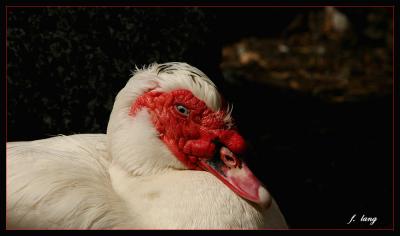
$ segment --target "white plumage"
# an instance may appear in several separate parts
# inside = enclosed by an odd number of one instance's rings
[[[214,85],[202,72],[184,63],[165,63],[138,70],[117,96],[110,118],[107,134],[79,134],[67,136],[58,136],[46,139],[27,142],[7,142],[7,228],[72,228],[115,229],[157,228],[168,229],[185,228],[189,229],[232,228],[287,228],[286,222],[275,201],[265,210],[255,204],[243,199],[210,173],[205,171],[189,170],[176,158],[160,139],[147,110],[142,108],[134,117],[128,115],[131,106],[137,97],[150,90],[166,92],[184,88],[189,90],[198,98],[204,101],[211,110],[218,111],[221,107],[221,98]],[[195,80],[188,77],[190,71],[198,75]],[[229,112],[224,119],[228,123],[232,121]]]

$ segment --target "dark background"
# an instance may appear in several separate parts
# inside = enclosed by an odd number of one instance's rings
[[[339,103],[330,103],[305,93],[244,80],[237,84],[229,82],[220,69],[222,47],[250,36],[277,38],[295,16],[316,10],[309,8],[91,8],[12,8],[8,8],[7,61],[8,70],[7,79],[7,137],[8,141],[31,140],[45,138],[58,134],[91,133],[105,133],[109,116],[115,96],[128,80],[135,65],[142,66],[153,62],[184,61],[202,70],[217,84],[227,100],[234,104],[234,115],[239,128],[247,139],[254,152],[254,158],[249,160],[251,167],[276,198],[291,228],[387,228],[392,226],[392,94]],[[365,18],[370,9],[343,9],[358,30],[365,25]],[[379,218],[373,227],[359,221],[351,225],[346,224],[353,214],[370,216]],[[359,36],[359,43],[372,48],[378,43]]]

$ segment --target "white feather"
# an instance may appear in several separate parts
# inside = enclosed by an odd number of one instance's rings
[[[29,142],[15,142],[7,144],[7,228],[16,228],[111,228],[119,225],[124,226],[123,219],[128,219],[123,206],[123,202],[113,190],[108,172],[109,162],[107,156],[104,134],[81,135],[63,136]]]

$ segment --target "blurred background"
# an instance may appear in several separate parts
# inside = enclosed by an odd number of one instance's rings
[[[7,28],[7,65],[8,141],[34,140],[61,134],[90,133],[105,133],[109,116],[115,96],[128,80],[134,68],[154,62],[184,61],[202,70],[215,82],[226,99],[234,104],[233,114],[239,129],[245,136],[254,154],[247,162],[278,202],[291,228],[386,228],[392,226],[392,83],[393,23],[392,8],[338,8],[334,7],[304,8],[89,8],[8,8]],[[378,218],[374,225],[364,222],[347,223],[354,214]]]

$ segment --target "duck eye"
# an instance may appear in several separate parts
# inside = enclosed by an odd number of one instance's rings
[[[175,107],[177,111],[181,114],[185,116],[188,116],[190,111],[189,110],[189,109],[181,105],[176,105]]]

